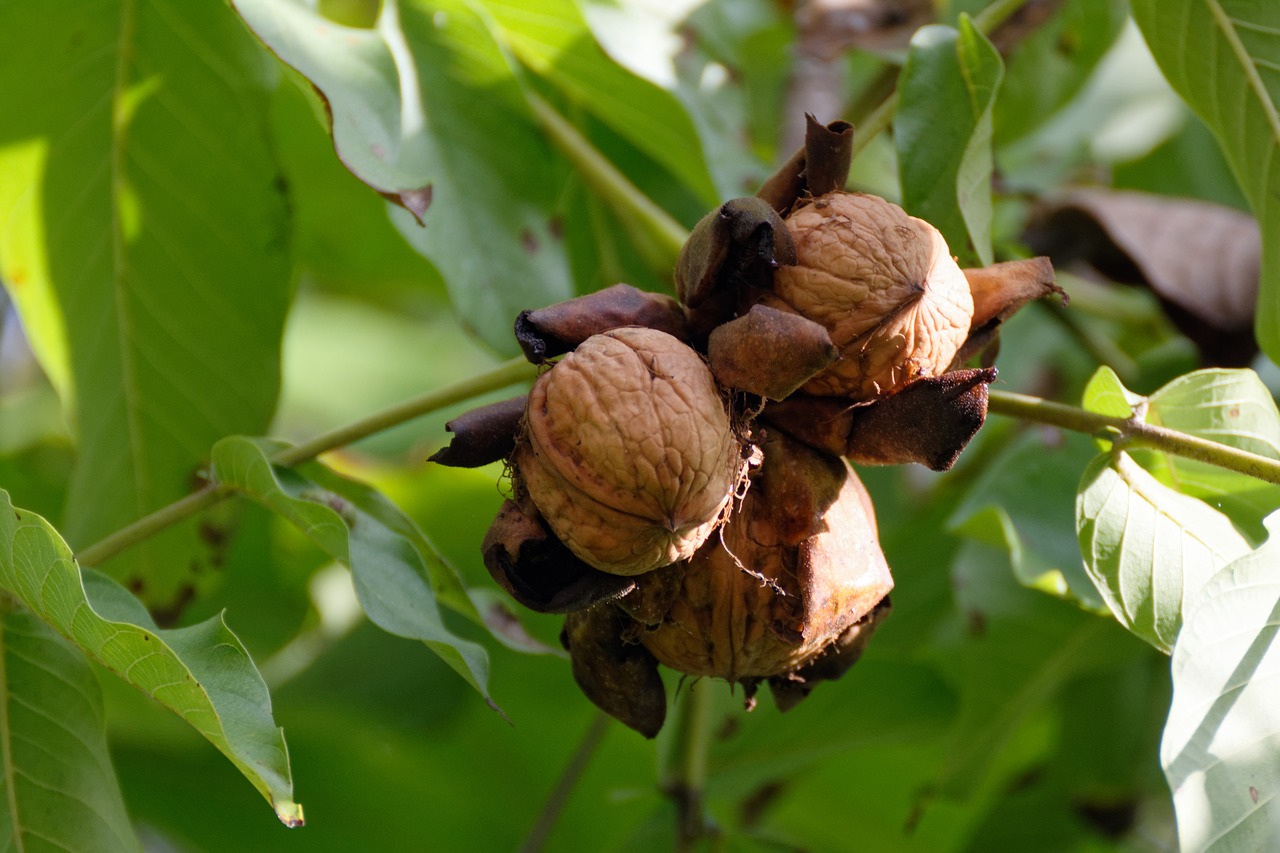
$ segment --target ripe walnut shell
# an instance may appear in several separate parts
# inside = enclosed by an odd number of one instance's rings
[[[612,574],[637,575],[691,556],[719,524],[744,472],[746,464],[719,386],[700,355],[670,335],[653,329],[627,327],[592,336],[538,379],[529,395],[524,434],[513,457],[518,488],[524,489],[559,539],[585,563]]]
[[[950,254],[943,237],[935,228],[884,199],[864,194],[832,192],[796,209],[786,220],[796,245],[797,263],[777,270],[773,285],[776,296],[796,312],[825,326],[841,357],[803,386],[805,393],[865,400],[892,390],[913,379],[944,373],[968,335],[974,305],[968,282]]]
[[[777,434],[765,443],[763,468],[730,523],[685,565],[683,584],[660,627],[640,633],[640,640],[661,664],[689,674],[745,682],[792,673],[814,660],[852,626],[871,613],[894,584],[879,545],[870,497],[848,464]],[[643,595],[649,577],[637,578],[638,589],[619,601],[624,606],[632,596]]]

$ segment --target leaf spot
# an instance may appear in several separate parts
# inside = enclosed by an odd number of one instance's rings
[[[1259,792],[1256,787],[1251,785],[1249,788],[1249,792],[1252,802],[1256,805],[1259,801]]]

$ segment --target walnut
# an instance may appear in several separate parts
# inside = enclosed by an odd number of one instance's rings
[[[697,353],[667,333],[646,328],[625,327],[590,337],[537,380],[529,397],[522,438],[513,456],[517,489],[525,490],[547,523],[574,555],[599,570],[620,575],[637,575],[691,556],[722,520],[747,466],[725,400],[708,367]]]
[[[865,400],[887,393],[914,379],[939,375],[947,369],[969,333],[974,304],[968,281],[950,254],[942,235],[932,225],[906,214],[900,207],[872,195],[837,192],[825,194],[796,209],[786,220],[796,246],[797,264],[779,268],[773,281],[775,297],[796,312],[825,326],[841,356],[803,386],[805,393]]]

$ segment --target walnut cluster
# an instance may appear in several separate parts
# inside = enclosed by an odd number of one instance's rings
[[[514,333],[530,361],[550,364],[528,395],[472,411],[447,425],[455,437],[433,460],[464,467],[506,459],[513,490],[481,546],[488,571],[517,601],[537,611],[567,614],[563,638],[579,685],[591,701],[646,736],[656,735],[666,716],[666,696],[658,666],[742,684],[749,702],[766,682],[783,710],[803,699],[818,681],[838,678],[853,664],[886,613],[893,580],[878,541],[873,505],[851,464],[922,463],[936,470],[948,469],[984,420],[993,367],[964,365],[991,349],[999,324],[1026,301],[1060,291],[1044,258],[961,271],[938,230],[879,197],[844,192],[852,128],[811,123],[807,145],[754,197],[730,201],[708,214],[690,236],[674,273],[678,300],[623,285],[519,315]]]

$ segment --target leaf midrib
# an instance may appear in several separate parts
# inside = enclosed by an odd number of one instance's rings
[[[1249,85],[1262,107],[1272,131],[1273,144],[1280,145],[1280,109],[1270,96],[1259,74],[1252,58],[1237,34],[1234,20],[1226,12],[1218,0],[1204,0],[1206,5],[1240,65]]]

